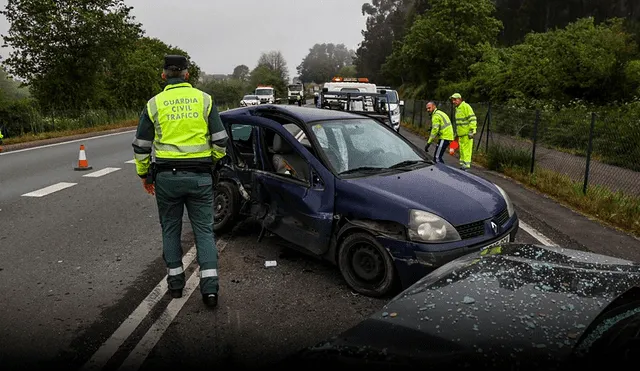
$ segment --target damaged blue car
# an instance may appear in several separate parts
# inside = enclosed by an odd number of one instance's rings
[[[214,230],[219,234],[229,230],[246,217],[253,217],[261,226],[260,239],[266,231],[277,235],[299,250],[337,265],[347,284],[358,293],[377,297],[393,294],[409,286],[436,268],[463,255],[513,241],[518,229],[518,219],[508,195],[498,186],[476,176],[442,164],[434,164],[421,149],[374,117],[340,111],[292,106],[265,105],[228,110],[220,114],[230,139],[228,155],[219,162],[215,172],[216,184],[214,207],[215,215]]]

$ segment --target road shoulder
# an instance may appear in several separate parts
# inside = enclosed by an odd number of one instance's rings
[[[510,196],[520,217],[562,247],[567,247],[616,257],[640,262],[640,240],[628,234],[602,224],[581,214],[545,195],[530,189],[506,176],[474,165],[470,173],[477,175],[502,187]],[[400,133],[419,147],[424,148],[425,143],[424,139],[402,128]],[[456,162],[453,157],[447,156],[448,164],[456,167]]]
[[[26,142],[8,145],[3,145],[3,152],[8,152],[47,145],[62,143],[69,141],[88,138],[130,131],[136,129],[136,126],[132,126],[128,127],[125,127],[94,132],[54,138]]]

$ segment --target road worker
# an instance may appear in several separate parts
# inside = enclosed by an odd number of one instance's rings
[[[454,138],[453,126],[452,126],[451,121],[448,115],[442,111],[438,109],[436,104],[432,101],[427,103],[426,108],[431,115],[432,129],[425,148],[425,152],[428,152],[430,146],[434,140],[438,140],[434,154],[434,162],[444,163],[443,156],[447,147]]]
[[[195,237],[200,279],[200,289],[204,303],[211,308],[217,306],[219,285],[218,274],[218,254],[213,231],[213,183],[212,170],[217,162],[225,156],[228,137],[211,96],[193,87],[188,81],[188,58],[178,55],[167,55],[164,60],[164,70],[162,76],[168,83],[163,92],[150,99],[142,112],[133,144],[136,171],[148,193],[155,196],[159,213],[163,240],[163,255],[168,271],[168,287],[173,298],[180,298],[185,285],[185,273],[182,261],[181,235],[183,211],[186,206]],[[155,152],[154,162],[151,163],[152,148]]]
[[[459,142],[460,162],[460,168],[466,171],[471,168],[473,144],[473,139],[477,129],[477,118],[471,106],[462,100],[462,96],[458,93],[454,93],[450,98],[455,107],[456,133]]]

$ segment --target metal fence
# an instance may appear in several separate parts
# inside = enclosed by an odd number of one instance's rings
[[[598,186],[605,187],[615,192],[619,191],[629,195],[640,196],[640,115],[636,115],[634,111],[592,112],[577,108],[558,111],[534,110],[488,103],[470,103],[478,119],[478,127],[473,150],[487,152],[496,147],[516,149],[522,159],[527,160],[525,165],[520,161],[518,165],[528,168],[532,173],[541,168],[554,171],[567,176],[574,181],[582,183],[582,191],[586,194],[590,186]],[[404,107],[403,121],[419,129],[430,130],[431,124],[429,115],[425,109],[426,101],[416,100],[407,100]],[[439,108],[449,113],[455,128],[454,107],[450,102],[437,102]]]

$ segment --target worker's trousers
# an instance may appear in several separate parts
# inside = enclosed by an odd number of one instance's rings
[[[459,143],[460,163],[460,167],[467,169],[471,168],[472,157],[473,143],[473,139],[470,139],[467,134],[459,136]]]
[[[168,276],[167,280],[169,289],[183,289],[185,285],[185,274],[182,262],[182,252],[181,239],[183,212],[186,205],[188,214],[194,234],[197,253],[197,260],[200,270],[200,290],[202,294],[218,293],[218,255],[213,232],[213,182],[211,174],[182,171],[173,172],[169,171],[162,171],[157,174],[155,187],[157,203],[162,230],[164,259],[168,269]]]

